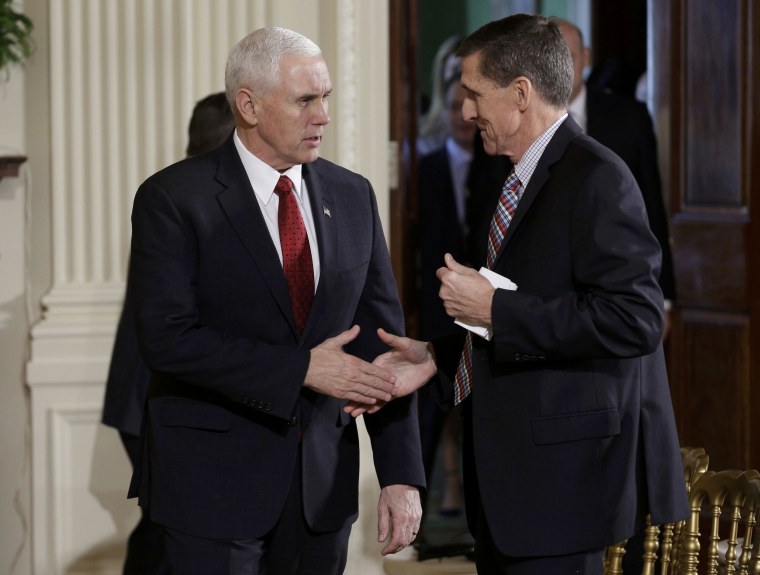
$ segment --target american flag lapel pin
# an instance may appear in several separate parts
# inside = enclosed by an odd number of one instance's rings
[[[331,218],[331,213],[330,209],[325,206],[323,206],[323,212],[326,216]]]

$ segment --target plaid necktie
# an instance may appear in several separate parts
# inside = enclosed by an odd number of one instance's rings
[[[488,235],[487,250],[487,268],[491,268],[495,260],[507,229],[516,210],[519,199],[520,182],[513,168],[503,186],[497,207],[490,223]],[[454,405],[458,404],[468,396],[472,388],[472,332],[468,331],[462,355],[455,376],[455,384]]]
[[[293,182],[286,176],[281,176],[274,190],[279,197],[278,218],[278,223],[283,262],[283,269],[294,315],[297,335],[301,337],[314,297],[314,282],[313,265],[309,242],[304,223],[298,204],[293,192]]]

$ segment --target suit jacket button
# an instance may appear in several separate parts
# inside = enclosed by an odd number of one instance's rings
[[[293,426],[295,426],[297,422],[297,419],[294,415],[290,420],[288,424],[292,427]]]
[[[263,409],[266,411],[271,411],[271,409],[272,407],[270,402],[265,402],[263,405]]]

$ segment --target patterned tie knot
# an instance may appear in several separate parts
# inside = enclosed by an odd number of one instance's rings
[[[496,209],[491,221],[489,228],[487,247],[487,267],[491,268],[495,260],[500,248],[510,222],[515,213],[519,199],[520,182],[513,168],[503,186]]]
[[[289,177],[282,175],[279,179],[275,187],[274,191],[281,199],[283,195],[285,195],[292,191],[293,187],[293,184]]]
[[[505,182],[504,187],[514,193],[518,191],[520,185],[520,181],[514,169],[514,167]]]

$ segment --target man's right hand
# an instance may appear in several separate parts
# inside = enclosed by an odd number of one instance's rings
[[[437,368],[435,361],[433,348],[430,343],[391,334],[381,328],[377,330],[379,338],[390,347],[390,351],[380,355],[374,360],[373,365],[385,367],[396,375],[396,384],[394,388],[394,396],[401,397],[408,395],[423,386],[435,375]],[[373,405],[364,405],[359,402],[349,401],[342,409],[354,417],[367,413],[374,413],[384,406],[386,402],[379,402]]]
[[[342,347],[355,339],[361,330],[356,324],[350,329],[324,342],[311,350],[311,357],[304,384],[318,393],[360,404],[373,405],[379,402],[383,403],[392,400],[396,378],[391,371],[364,361],[343,351]]]

